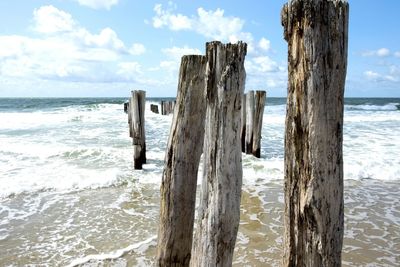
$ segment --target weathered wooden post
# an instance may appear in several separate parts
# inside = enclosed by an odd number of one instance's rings
[[[127,113],[128,113],[129,107],[129,101],[128,101],[124,103],[124,112]]]
[[[161,101],[160,105],[161,107],[161,113],[162,115],[166,115],[165,108],[165,101]]]
[[[246,94],[243,94],[242,97],[241,114],[241,135],[240,133],[241,142],[242,152],[245,152],[246,142],[245,143],[246,137]]]
[[[145,132],[145,122],[144,118],[145,108],[145,91],[140,90],[136,90],[131,92],[132,96],[129,101],[129,109],[128,121],[130,121],[130,135],[133,139],[133,143],[134,151],[133,155],[134,159],[134,169],[142,169],[142,164],[146,163],[146,155]]]
[[[260,158],[261,156],[261,138],[262,126],[264,109],[266,96],[266,92],[264,91],[259,91],[259,90],[255,92],[255,104],[253,128],[252,149],[252,153],[255,157]]]
[[[205,56],[189,55],[191,56],[183,56],[181,62],[177,98],[177,111],[174,115],[168,142],[162,181],[161,190],[160,221],[158,235],[157,258],[157,266],[189,266],[191,254],[195,209],[197,178],[199,163],[203,148],[205,113],[206,109],[205,102],[205,73],[207,60]]]
[[[251,154],[252,152],[253,142],[254,116],[255,107],[254,106],[254,91],[250,90],[246,95],[246,126],[245,147],[245,153],[247,154]]]
[[[177,103],[174,101],[161,101],[161,114],[164,115],[169,115],[169,114],[174,112],[175,103]]]
[[[154,113],[159,114],[159,112],[158,105],[156,104],[150,104],[150,110]]]
[[[207,108],[205,125],[204,152],[204,172],[198,222],[193,247],[191,266],[231,266],[239,223],[240,213],[240,204],[242,180],[242,166],[240,132],[241,122],[241,99],[243,94],[245,82],[245,74],[244,63],[247,45],[241,42],[234,44],[223,44],[219,42],[211,42],[206,44],[206,55],[208,63],[206,92]]]
[[[283,8],[281,17],[284,28],[284,37],[288,43],[288,71],[289,75],[287,105],[285,143],[285,207],[284,266],[341,266],[341,256],[344,226],[343,177],[343,157],[342,153],[343,127],[343,98],[347,63],[348,19],[349,9],[347,1],[339,0],[291,0]]]

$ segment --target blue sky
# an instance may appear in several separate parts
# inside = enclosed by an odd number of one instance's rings
[[[247,74],[246,90],[267,90],[269,96],[286,96],[287,66],[287,45],[282,36],[283,31],[280,22],[280,10],[286,0],[213,1],[109,0],[55,0],[51,1],[1,0],[0,5],[0,97],[127,96],[132,89],[146,90],[149,97],[176,95],[180,57],[186,54],[204,54],[205,42],[215,40],[226,42],[246,41],[249,47],[245,65]],[[400,97],[400,22],[399,18],[400,0],[350,0],[350,18],[348,68],[345,95],[349,97]]]

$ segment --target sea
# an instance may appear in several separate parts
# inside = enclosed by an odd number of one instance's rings
[[[148,98],[146,102],[145,120],[147,151],[147,163],[142,170],[134,170],[132,141],[129,136],[127,118],[122,107],[127,98],[0,98],[0,266],[154,266],[155,262],[161,181],[166,147],[173,114],[165,116],[150,112],[150,104],[158,103],[162,99]],[[346,98],[344,112],[344,180],[345,226],[343,251],[342,256],[343,266],[400,266],[400,98]],[[283,236],[284,128],[286,105],[286,98],[267,98],[263,119],[261,159],[242,154],[243,182],[241,205],[241,218],[234,256],[234,266],[277,266],[281,265]]]

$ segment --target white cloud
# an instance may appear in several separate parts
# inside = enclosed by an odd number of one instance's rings
[[[263,37],[258,43],[255,43],[253,35],[249,32],[243,31],[245,21],[239,17],[231,16],[226,16],[224,10],[219,8],[215,10],[206,10],[201,7],[197,9],[197,14],[190,16],[191,17],[178,13],[174,13],[176,6],[170,1],[168,7],[164,8],[161,4],[156,4],[154,8],[155,15],[152,19],[154,28],[167,28],[174,31],[187,30],[193,31],[203,36],[209,40],[218,40],[224,42],[228,42],[235,43],[240,40],[247,43],[247,50],[248,54],[261,54],[270,50],[270,41]]]
[[[132,81],[132,76],[128,75],[129,71],[137,75],[140,68],[131,62],[127,63],[118,63],[130,55],[137,55],[145,52],[145,48],[142,44],[134,43],[129,50],[112,28],[104,28],[98,33],[91,33],[72,18],[70,14],[51,6],[44,6],[33,11],[34,23],[33,28],[38,34],[36,38],[20,36],[0,36],[0,72],[2,76],[13,77],[21,77],[35,79],[70,81],[103,82],[118,81]]]
[[[130,54],[135,55],[140,55],[145,53],[146,51],[146,49],[144,45],[139,43],[134,43],[129,50]]]
[[[287,71],[285,66],[281,66],[276,62],[269,57],[264,55],[264,56],[247,57],[245,62],[245,66],[247,75],[246,82],[246,88],[250,90],[268,90],[272,88],[279,89],[285,89],[287,82]]]
[[[395,66],[392,66],[390,69],[389,74],[382,74],[369,70],[364,72],[364,75],[368,80],[378,82],[399,82],[400,80],[400,73],[399,69]]]
[[[207,11],[202,8],[198,8],[197,13],[198,17],[193,19],[195,23],[195,30],[199,33],[206,37],[211,38],[222,41],[227,40],[232,36],[239,35],[242,29],[245,21],[237,17],[228,17],[224,16],[224,10],[218,8],[217,10],[213,11]]]
[[[378,50],[377,49],[376,55],[377,53],[377,56],[383,57],[391,55],[390,54],[390,50],[386,48],[382,48]]]
[[[153,26],[156,28],[167,28],[174,31],[181,30],[189,30],[197,33],[208,39],[217,40],[224,42],[236,43],[238,41],[243,41],[247,43],[247,55],[245,65],[247,76],[246,83],[246,87],[250,89],[261,88],[285,88],[287,81],[287,74],[286,67],[282,67],[268,56],[266,55],[271,49],[271,43],[267,38],[263,37],[257,42],[251,33],[243,30],[245,21],[239,17],[227,16],[223,10],[219,8],[215,10],[206,10],[201,7],[197,9],[197,13],[189,17],[182,14],[175,14],[176,6],[170,5],[165,9],[161,4],[157,4],[154,9],[156,14],[153,18]],[[168,75],[175,78],[179,64],[179,60],[182,55],[191,54],[199,54],[200,50],[193,51],[185,47],[181,48],[175,47],[163,49],[164,54],[168,55],[175,61],[164,61],[160,63],[159,69],[165,69],[175,75]],[[179,26],[174,21],[174,17],[181,17],[184,22],[185,27]]]
[[[400,57],[400,51],[398,51],[394,53],[395,57]]]
[[[160,67],[165,69],[167,70],[176,69],[177,67],[177,62],[175,61],[161,61],[160,63]]]
[[[141,69],[141,65],[137,62],[122,62],[118,64],[118,68],[117,73],[122,79],[122,80],[129,81],[134,81],[138,79],[138,77],[140,77],[142,73]]]
[[[76,33],[73,34],[79,39],[83,40],[85,45],[91,47],[98,47],[115,50],[116,51],[122,51],[120,52],[126,51],[125,45],[124,45],[123,41],[119,39],[115,31],[110,28],[103,28],[99,34],[91,34],[91,33],[84,29],[77,29]]]
[[[367,57],[367,56],[371,56],[386,57],[390,55],[391,53],[389,49],[385,48],[381,48],[377,50],[372,50],[366,51],[362,53],[362,56]]]
[[[270,41],[263,37],[264,38],[261,38],[258,44],[258,45],[261,49],[265,51],[269,51],[270,49]]]
[[[89,7],[95,9],[105,9],[109,10],[113,5],[117,5],[119,1],[120,0],[74,0],[76,1],[81,5]]]
[[[52,34],[50,33],[68,32],[72,31],[76,25],[70,14],[56,8],[53,6],[49,5],[47,6],[43,6],[38,9],[34,9],[34,19],[35,25],[34,30],[41,33],[45,33]]]
[[[224,15],[224,10],[218,8],[214,11],[208,11],[200,7],[197,10],[197,15],[190,17],[180,14],[173,14],[174,8],[163,9],[162,4],[158,4],[153,8],[156,14],[153,18],[153,26],[156,28],[163,28],[164,26],[174,31],[185,30],[192,30],[208,38],[224,41],[229,40],[232,36],[239,35],[244,25],[244,20],[237,17],[228,17]]]
[[[260,56],[258,57],[250,58],[246,59],[245,63],[246,71],[249,72],[260,74],[272,72],[276,72],[280,71],[280,69],[277,63],[267,56]]]
[[[365,71],[364,74],[366,77],[367,78],[371,80],[374,80],[379,78],[381,76],[377,73],[373,71],[369,70],[367,71]]]
[[[176,61],[180,61],[181,57],[184,55],[199,55],[203,53],[198,49],[196,48],[191,48],[187,46],[182,47],[178,47],[174,46],[174,47],[162,49],[162,52],[169,57],[175,60]]]
[[[167,60],[163,60],[160,62],[158,67],[151,69],[154,70],[162,70],[166,74],[164,78],[164,83],[172,85],[176,85],[178,78],[178,73],[182,55],[198,55],[203,53],[199,49],[195,48],[191,48],[185,45],[184,47],[178,47],[174,46],[169,48],[162,49],[162,53],[167,56]]]
[[[156,15],[153,19],[153,26],[156,28],[162,28],[163,26],[167,26],[170,30],[176,31],[188,29],[192,29],[191,21],[188,17],[181,14],[175,14],[177,15],[172,14],[170,10],[163,10],[161,4],[156,4],[154,8]]]

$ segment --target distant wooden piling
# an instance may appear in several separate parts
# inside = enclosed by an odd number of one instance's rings
[[[231,266],[240,217],[240,204],[242,180],[242,159],[240,135],[241,119],[241,99],[243,94],[245,82],[245,74],[244,63],[247,45],[241,42],[234,44],[223,44],[219,42],[211,42],[206,44],[206,55],[208,63],[206,94],[207,109],[205,126],[204,151],[204,172],[197,227],[194,240],[192,257],[190,266]]]
[[[285,141],[285,178],[284,253],[283,266],[341,266],[341,257],[344,228],[343,173],[343,154],[342,150],[343,134],[343,100],[347,63],[348,26],[349,6],[346,0],[292,0],[282,8],[281,18],[284,29],[284,37],[288,43],[288,71],[289,75],[287,105]]]
[[[255,92],[255,104],[253,128],[252,149],[252,153],[255,157],[260,158],[261,156],[261,144],[262,128],[264,109],[266,96],[266,92],[259,90]]]
[[[255,109],[254,100],[254,91],[250,90],[246,95],[246,126],[245,147],[245,153],[248,154],[252,154],[253,140],[254,119],[254,113]]]
[[[150,110],[154,113],[159,114],[159,109],[157,104],[151,104],[150,106]]]
[[[241,127],[240,136],[241,142],[242,152],[245,152],[246,150],[246,94],[244,94],[242,95],[241,116]]]
[[[129,107],[129,101],[128,101],[124,103],[124,112],[127,113],[128,113]]]
[[[132,91],[132,95],[129,101],[129,106],[128,121],[130,124],[129,128],[130,130],[130,135],[133,139],[133,144],[134,152],[133,150],[134,166],[135,169],[142,169],[142,165],[146,162],[146,154],[145,131],[145,122],[144,118],[145,110],[145,91],[140,90]]]
[[[160,219],[158,235],[157,258],[157,266],[189,266],[191,254],[195,209],[197,178],[199,163],[203,148],[205,113],[206,109],[205,102],[205,84],[206,56],[182,56],[180,71],[176,107],[177,111],[174,115],[167,148],[162,179],[161,192]]]
[[[168,115],[174,112],[175,102],[176,101],[161,101],[161,114],[164,115]]]
[[[245,152],[247,154],[251,154],[259,158],[261,157],[261,139],[263,116],[266,95],[266,91],[261,91],[259,90],[255,92],[251,89],[248,93],[243,96],[242,101],[244,103],[242,108],[242,128],[241,132],[242,144],[242,152]]]

